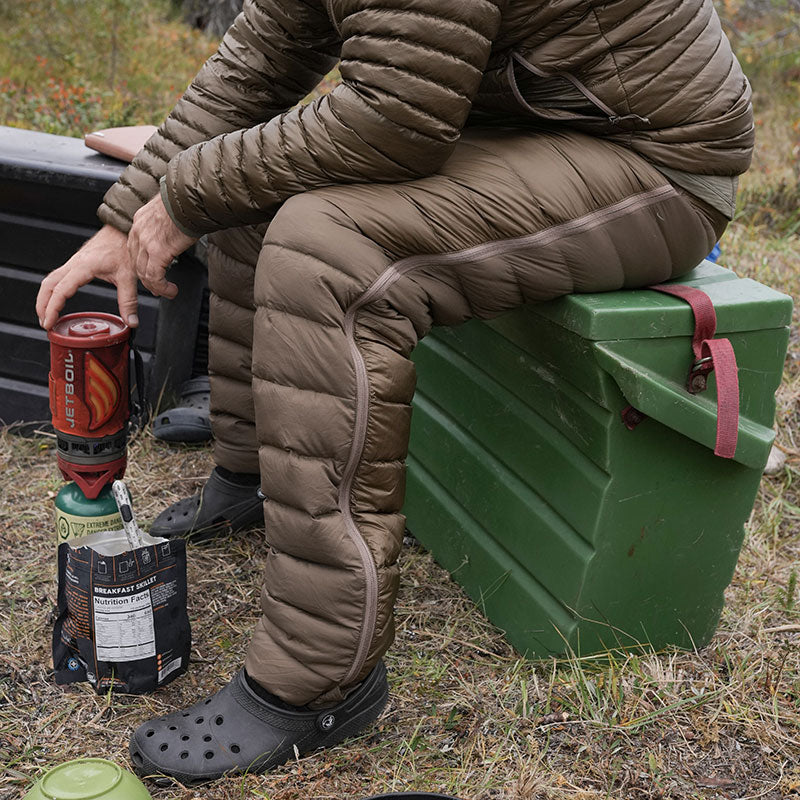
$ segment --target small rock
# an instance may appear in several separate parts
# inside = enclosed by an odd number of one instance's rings
[[[709,788],[728,789],[736,787],[737,781],[732,777],[728,775],[722,775],[718,776],[697,776],[696,781],[697,785]]]
[[[763,471],[765,475],[774,475],[780,473],[784,468],[786,460],[786,454],[777,447],[773,445],[770,452],[767,463]]]
[[[550,713],[544,715],[538,720],[537,725],[548,725],[567,722],[569,719],[569,714],[566,712],[556,712]]]

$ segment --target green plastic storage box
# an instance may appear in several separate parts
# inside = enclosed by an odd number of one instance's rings
[[[730,338],[738,361],[741,411],[735,459],[715,457],[716,387],[712,372],[707,392],[691,396],[684,387],[692,361],[693,314],[687,302],[650,290],[569,296],[549,303],[527,307],[488,322],[475,321],[453,329],[439,329],[421,342],[413,356],[419,370],[408,465],[407,519],[409,528],[519,651],[532,657],[651,645],[704,646],[714,633],[743,539],[743,526],[749,515],[773,439],[774,393],[780,383],[793,304],[789,297],[705,261],[679,282],[702,288],[713,300],[717,316],[717,336]],[[620,413],[630,404],[647,416],[633,431],[624,426]]]

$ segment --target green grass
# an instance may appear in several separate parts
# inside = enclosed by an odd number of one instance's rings
[[[5,0],[0,3],[0,16],[4,21],[0,34],[0,124],[46,131],[63,135],[80,136],[93,129],[131,124],[159,124],[203,62],[213,53],[217,44],[171,17],[169,0]]]

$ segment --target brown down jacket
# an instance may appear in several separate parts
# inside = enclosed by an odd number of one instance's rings
[[[185,230],[200,234],[264,220],[288,197],[319,187],[349,183],[406,181],[432,174],[446,161],[472,111],[485,122],[493,118],[571,127],[627,145],[657,165],[706,174],[735,175],[747,170],[754,141],[749,86],[723,34],[711,0],[386,0],[245,0],[243,11],[158,131],[107,194],[98,214],[102,220],[127,232],[135,211],[157,192],[162,175],[172,212]],[[330,94],[293,108],[340,59],[341,83]],[[563,88],[580,91],[590,108],[577,113],[556,100]],[[544,107],[526,97],[525,85],[556,99]]]

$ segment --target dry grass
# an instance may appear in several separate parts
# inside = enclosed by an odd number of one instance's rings
[[[800,797],[800,599],[797,586],[800,557],[800,416],[800,347],[795,324],[784,383],[778,394],[778,442],[789,458],[784,472],[763,481],[717,635],[704,650],[523,662],[430,556],[410,543],[402,553],[403,581],[397,609],[398,639],[387,657],[393,699],[376,728],[360,739],[287,765],[266,776],[224,780],[198,790],[152,788],[157,800],[209,800],[361,797],[388,790],[442,791],[465,798],[538,798],[549,800],[641,799],[708,800]],[[60,688],[53,684],[49,645],[55,596],[52,497],[60,485],[50,438],[26,439],[0,434],[0,521],[2,586],[0,590],[0,800],[22,797],[33,778],[60,761],[89,754],[127,763],[127,735],[141,720],[190,703],[222,686],[239,666],[257,611],[257,588],[263,561],[263,540],[257,531],[190,552],[190,613],[195,629],[191,672],[149,697],[97,696],[87,685]],[[760,137],[754,168],[742,183],[743,211],[723,239],[723,262],[760,281],[800,296],[797,172],[799,73],[784,53],[798,47],[797,28],[775,38],[796,16],[767,20],[752,14],[753,3],[720,3],[733,15],[741,5],[749,14],[730,19],[735,41],[754,72]],[[200,484],[212,464],[208,450],[169,448],[143,432],[132,444],[128,477],[139,515],[146,521]]]
[[[791,455],[785,474],[765,480],[717,636],[705,650],[528,662],[521,660],[433,560],[411,542],[403,551],[404,582],[397,609],[398,639],[388,658],[393,699],[376,730],[331,751],[308,756],[266,775],[224,780],[197,790],[153,789],[154,798],[218,800],[363,797],[379,791],[412,789],[447,792],[466,798],[547,798],[551,800],[617,798],[780,798],[800,794],[800,660],[797,647],[800,619],[795,588],[800,547],[796,523],[800,508],[793,491],[800,461],[791,434],[800,379],[794,378],[781,391],[782,442]],[[127,735],[140,721],[190,703],[224,685],[240,664],[257,608],[257,588],[263,560],[262,534],[255,531],[212,546],[190,550],[190,613],[194,626],[193,665],[188,675],[149,697],[98,696],[85,684],[62,689],[52,682],[49,644],[55,595],[52,494],[60,486],[48,438],[24,439],[6,434],[0,437],[0,464],[4,478],[0,525],[3,537],[0,629],[5,646],[0,661],[0,799],[21,797],[31,778],[64,759],[96,754],[127,764]],[[128,478],[141,516],[146,519],[200,483],[210,466],[208,451],[168,448],[144,432],[133,443]]]
[[[437,790],[468,798],[585,798],[780,798],[800,792],[800,660],[796,645],[800,628],[796,582],[800,542],[796,524],[800,508],[793,491],[799,462],[792,431],[800,380],[794,377],[781,389],[782,442],[791,455],[785,474],[765,480],[717,636],[705,650],[528,662],[521,660],[427,554],[409,542],[403,553],[404,582],[397,610],[398,640],[388,657],[393,700],[376,729],[357,741],[298,760],[266,776],[224,780],[199,790],[153,789],[154,798],[221,800],[360,797],[385,790]],[[51,495],[60,486],[48,438],[24,439],[6,434],[0,437],[0,464],[5,478],[0,523],[4,542],[0,565],[5,576],[0,625],[5,646],[0,663],[0,799],[21,797],[31,778],[64,759],[96,754],[127,764],[127,735],[140,721],[190,703],[222,686],[239,666],[255,617],[263,551],[261,534],[255,531],[216,545],[192,549],[189,563],[194,641],[192,670],[172,685],[148,697],[98,696],[85,684],[61,689],[52,682],[49,643],[55,594]],[[141,516],[147,519],[201,482],[211,464],[208,451],[168,448],[144,432],[132,445],[128,479]]]

